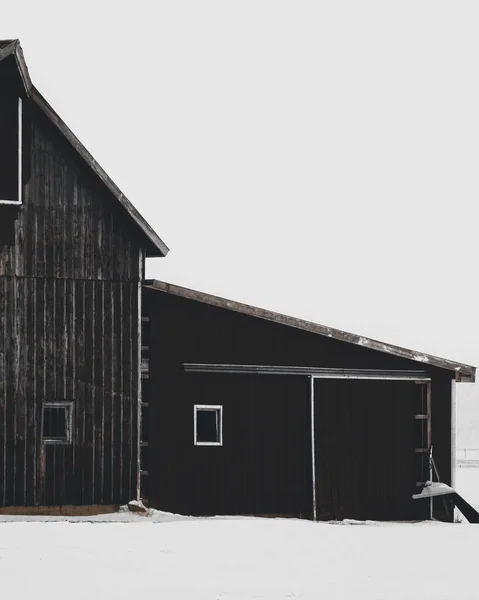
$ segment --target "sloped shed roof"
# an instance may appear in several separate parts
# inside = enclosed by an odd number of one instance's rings
[[[49,104],[32,84],[20,44],[18,40],[0,40],[0,62],[8,57],[13,56],[15,61],[27,95],[41,110],[51,122],[55,126],[109,190],[125,210],[129,217],[134,222],[146,239],[147,256],[166,256],[169,250],[166,245],[111,179]]]
[[[454,372],[456,381],[465,382],[474,382],[476,368],[470,365],[455,362],[450,360],[389,344],[315,323],[234,301],[157,280],[145,281],[145,287],[192,300],[285,325],[313,333],[385,353],[417,362],[424,366],[428,365]]]

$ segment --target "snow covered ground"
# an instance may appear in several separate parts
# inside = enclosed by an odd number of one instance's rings
[[[146,517],[125,512],[95,518],[33,518],[31,523],[20,517],[3,517],[0,527],[0,592],[2,597],[20,599],[34,597],[38,600],[77,600],[155,598],[170,600],[263,599],[268,600],[290,598],[347,600],[477,600],[478,594],[476,550],[479,544],[479,526],[435,523],[403,524],[356,523],[338,524],[316,523],[298,520],[233,518],[195,519],[159,513]],[[457,487],[471,503],[479,504],[479,469],[459,469]]]
[[[20,599],[34,597],[39,600],[54,600],[67,597],[71,600],[162,598],[170,600],[209,599],[281,599],[286,598],[364,600],[477,600],[476,548],[479,542],[479,526],[430,523],[416,524],[374,524],[356,525],[322,524],[296,520],[240,519],[203,519],[154,522],[137,516],[131,523],[45,522],[5,522],[0,525],[0,586],[2,597]]]

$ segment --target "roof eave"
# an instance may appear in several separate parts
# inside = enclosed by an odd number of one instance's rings
[[[41,110],[94,172],[119,202],[146,238],[145,250],[148,257],[165,257],[170,250],[166,245],[102,168],[40,93],[32,84],[19,40],[12,40],[0,50],[0,62],[12,54],[15,58],[17,66],[27,95]]]
[[[143,285],[150,288],[222,308],[285,325],[334,339],[342,341],[420,363],[424,366],[430,366],[454,372],[456,382],[475,382],[475,367],[404,348],[354,334],[275,312],[204,293],[156,280],[146,280]]]
[[[147,249],[147,256],[156,256],[165,257],[170,250],[166,245],[128,199],[121,191],[88,151],[44,98],[36,88],[32,85],[31,90],[31,98],[47,117],[63,135],[71,145],[84,160],[120,203],[148,240]]]
[[[473,367],[469,367],[474,370],[472,371],[474,372],[463,372],[458,369],[455,372],[455,381],[457,382],[470,383],[475,383],[476,379],[475,374],[476,369]]]

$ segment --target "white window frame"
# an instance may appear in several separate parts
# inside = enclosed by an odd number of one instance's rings
[[[223,405],[216,405],[194,404],[194,446],[223,446]],[[197,416],[198,410],[210,411],[219,413],[219,442],[201,442],[197,440]]]
[[[45,445],[68,445],[72,444],[73,438],[72,431],[73,433],[73,402],[66,402],[44,402],[42,406],[41,426],[42,442]],[[65,408],[65,415],[66,437],[44,437],[43,433],[44,431],[44,414],[45,408]]]
[[[23,129],[23,109],[22,98],[18,96],[18,122],[17,120],[18,128],[18,199],[14,200],[0,199],[0,204],[17,206],[22,204],[23,199],[22,196],[22,163],[23,147],[22,149],[23,135],[22,131]]]

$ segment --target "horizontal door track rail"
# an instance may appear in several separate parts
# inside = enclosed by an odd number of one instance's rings
[[[350,369],[288,366],[220,364],[183,363],[186,372],[211,373],[251,374],[266,375],[295,375],[306,376],[318,379],[357,379],[380,380],[395,380],[418,381],[425,382],[430,381],[430,377],[423,371],[417,370],[386,370]]]

